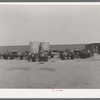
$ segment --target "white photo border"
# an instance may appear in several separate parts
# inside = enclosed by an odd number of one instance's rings
[[[100,98],[100,89],[0,89],[0,98]],[[3,2],[5,3],[0,3],[0,5],[100,5],[100,2],[66,2],[68,3],[64,2],[65,3],[59,2],[34,2],[36,3],[32,2],[15,2],[17,3],[13,2]]]

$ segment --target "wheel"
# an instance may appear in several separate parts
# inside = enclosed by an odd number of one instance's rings
[[[36,60],[36,58],[34,56],[32,59],[32,62],[35,62]]]

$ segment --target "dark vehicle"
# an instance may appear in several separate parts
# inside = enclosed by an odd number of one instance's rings
[[[20,59],[23,60],[24,56],[22,52],[20,55]]]
[[[39,56],[38,54],[39,61],[48,61],[48,53],[46,52],[40,51]]]
[[[70,52],[70,59],[72,59],[72,61],[75,57],[75,56],[74,52]]]
[[[54,58],[54,54],[51,50],[50,52],[49,50],[48,55],[50,58]]]
[[[80,56],[81,50],[74,50],[75,59],[76,58],[80,58]]]
[[[4,52],[2,55],[3,59],[8,60],[9,58],[9,53],[8,52]]]
[[[35,62],[37,57],[36,54],[30,52],[27,57],[28,61],[30,61]]]
[[[61,50],[60,55],[61,60],[65,60],[65,58],[66,56],[64,51],[62,51]]]
[[[33,53],[31,57],[32,62],[35,62],[36,60],[36,54]]]
[[[93,54],[90,50],[82,49],[80,53],[80,58],[88,58],[93,56]]]
[[[23,55],[26,59],[28,55],[29,55],[30,51],[31,50],[27,50],[23,52]]]
[[[12,50],[10,53],[9,57],[11,58],[9,59],[13,59],[18,58],[18,54],[17,50]]]

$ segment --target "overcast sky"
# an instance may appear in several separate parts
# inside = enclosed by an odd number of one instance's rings
[[[94,5],[70,5],[48,5],[50,6],[44,5],[0,5],[0,45],[25,45],[29,44],[30,41],[47,41],[51,43],[49,44],[74,44],[100,42],[100,6]]]

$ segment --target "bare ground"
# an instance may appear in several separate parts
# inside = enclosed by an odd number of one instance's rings
[[[56,57],[52,59],[51,60],[50,58],[48,62],[41,63],[37,62],[29,62],[26,60],[0,60],[0,88],[24,88],[42,89],[48,89],[52,88],[72,89],[90,89],[99,88],[100,90],[100,55],[98,55],[96,56],[91,58],[85,59],[64,60],[59,60],[61,59]]]

